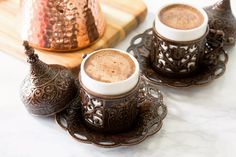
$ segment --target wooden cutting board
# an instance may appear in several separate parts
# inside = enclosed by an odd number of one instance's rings
[[[127,34],[141,23],[146,17],[147,9],[143,1],[141,0],[101,0],[101,5],[107,21],[107,26],[106,31],[103,37],[97,42],[93,45],[85,49],[78,51],[74,52],[64,53],[49,52],[36,50],[39,55],[40,59],[50,64],[60,64],[73,69],[76,70],[79,66],[81,62],[83,54],[89,53],[95,50],[102,48],[112,47],[116,45],[120,41],[125,38]],[[0,51],[14,56],[21,59],[26,60],[26,59],[22,45],[22,41],[20,37],[20,20],[18,15],[20,14],[19,0],[0,0]]]

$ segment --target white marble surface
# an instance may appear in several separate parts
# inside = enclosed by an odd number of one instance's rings
[[[165,102],[168,106],[169,110],[168,115],[164,121],[163,129],[157,134],[136,146],[110,149],[105,149],[80,143],[74,140],[51,119],[33,117],[27,113],[19,98],[19,85],[28,71],[28,66],[24,63],[0,52],[0,142],[0,157],[42,157],[46,156],[69,157],[75,157],[79,156],[86,157],[93,157],[91,156],[102,157],[108,156],[117,157],[129,157],[133,156],[138,157],[208,157],[236,157],[236,100],[235,96],[236,84],[236,62],[233,60],[236,59],[236,47],[229,51],[230,60],[227,66],[227,71],[223,77],[206,86],[187,89],[180,89],[162,88],[165,98]],[[131,37],[138,33],[140,33],[152,25],[154,14],[156,9],[161,3],[172,2],[176,0],[146,0],[149,9],[149,13],[145,22],[137,29],[132,32],[117,48],[125,50],[128,46]],[[185,0],[191,3],[200,6],[205,6],[214,3],[216,0]],[[236,12],[236,2],[232,1],[234,13]]]

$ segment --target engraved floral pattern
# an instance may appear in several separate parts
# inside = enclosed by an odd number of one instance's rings
[[[153,68],[162,73],[167,75],[174,76],[172,75],[178,76],[185,75],[195,71],[198,65],[198,62],[204,52],[204,41],[205,41],[204,37],[198,40],[191,43],[186,43],[176,42],[165,40],[162,39],[158,34],[154,33],[153,35],[153,39],[151,56],[151,60]]]
[[[142,72],[143,77],[154,84],[166,85],[173,87],[186,87],[206,84],[218,78],[223,75],[226,69],[226,64],[228,60],[228,56],[223,48],[223,35],[222,31],[210,30],[210,32],[206,39],[207,41],[205,45],[203,57],[197,70],[194,74],[189,75],[183,78],[169,77],[164,76],[154,70],[151,62],[150,57],[153,52],[150,43],[152,43],[153,36],[153,32],[152,27],[143,33],[136,36],[132,39],[130,47],[126,50],[135,56],[140,64],[141,74]],[[190,47],[191,50],[195,47]],[[161,40],[160,43],[164,43]],[[153,43],[156,44],[156,42]]]
[[[77,96],[67,109],[62,112],[57,114],[56,117],[57,123],[63,128],[67,130],[72,137],[81,142],[89,144],[94,144],[101,147],[109,148],[113,147],[133,145],[138,144],[143,141],[148,137],[156,133],[160,130],[162,126],[162,122],[165,117],[167,113],[167,106],[163,102],[163,97],[161,93],[157,88],[157,87],[150,84],[142,79],[139,88],[139,101],[137,105],[138,107],[138,114],[135,120],[134,125],[125,132],[113,134],[113,133],[108,134],[106,133],[100,133],[89,128],[83,122],[83,114],[81,114],[81,105],[80,100],[81,96]],[[116,114],[117,109],[114,113],[112,108],[111,115]],[[120,102],[125,102],[128,100],[123,100]],[[123,121],[124,126],[127,121]],[[120,107],[126,110],[126,108]],[[125,114],[128,111],[124,111]],[[120,108],[119,104],[118,108]]]
[[[47,116],[52,115],[60,111],[66,107],[66,104],[74,98],[76,93],[76,87],[73,76],[70,70],[62,66],[58,65],[48,65],[38,59],[38,55],[34,53],[34,48],[30,47],[28,42],[24,40],[25,53],[28,58],[27,60],[30,65],[30,73],[25,79],[21,87],[20,95],[22,100],[29,112],[35,115],[42,115]]]
[[[136,86],[136,91],[131,92],[126,98],[120,98],[108,99],[91,94],[88,92],[83,88],[80,89],[81,103],[83,107],[82,108],[83,116],[86,122],[90,125],[96,129],[100,131],[106,131],[110,132],[112,131],[119,132],[119,130],[122,130],[127,128],[132,125],[137,114],[138,91]]]
[[[73,78],[63,74],[64,72],[65,74],[66,69],[55,67],[55,71],[57,71],[56,75],[54,75],[58,77],[52,78],[48,77],[44,77],[48,75],[45,74],[43,78],[40,78],[28,76],[23,83],[21,89],[21,98],[24,103],[29,111],[33,114],[40,115],[49,115],[54,113],[57,112],[65,107],[64,103],[69,101],[72,99],[76,92],[75,91],[75,86],[73,82]],[[49,70],[45,72],[49,72],[52,70]]]

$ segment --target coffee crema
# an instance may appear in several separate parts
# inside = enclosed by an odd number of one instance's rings
[[[161,22],[168,26],[176,29],[187,30],[196,28],[202,25],[204,21],[204,17],[201,12],[197,9],[191,6],[183,4],[172,4],[174,5],[170,5],[162,9],[158,15]]]
[[[90,56],[86,61],[84,65],[85,72],[86,72],[88,76],[95,80],[100,82],[111,83],[122,81],[128,79],[135,71],[135,64],[133,60],[131,59],[129,55],[113,50],[105,50],[96,53]]]

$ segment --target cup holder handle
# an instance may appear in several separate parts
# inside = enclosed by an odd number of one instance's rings
[[[207,40],[205,50],[205,56],[202,62],[205,64],[212,64],[216,65],[220,64],[217,62],[221,62],[225,64],[228,62],[228,56],[224,49],[223,45],[224,41],[224,36],[225,36],[224,32],[220,30],[210,29],[209,33],[207,37]],[[209,62],[209,60],[213,61],[215,62]]]
[[[164,119],[166,117],[167,113],[167,108],[165,104],[164,106],[163,100],[163,96],[159,89],[158,90],[158,86],[153,84],[149,83],[149,81],[144,78],[141,79],[141,80],[139,92],[139,104],[143,105],[147,105],[148,104],[153,106],[153,109],[151,106],[151,109],[157,110],[157,112],[161,119]],[[150,107],[149,108],[150,110]]]

